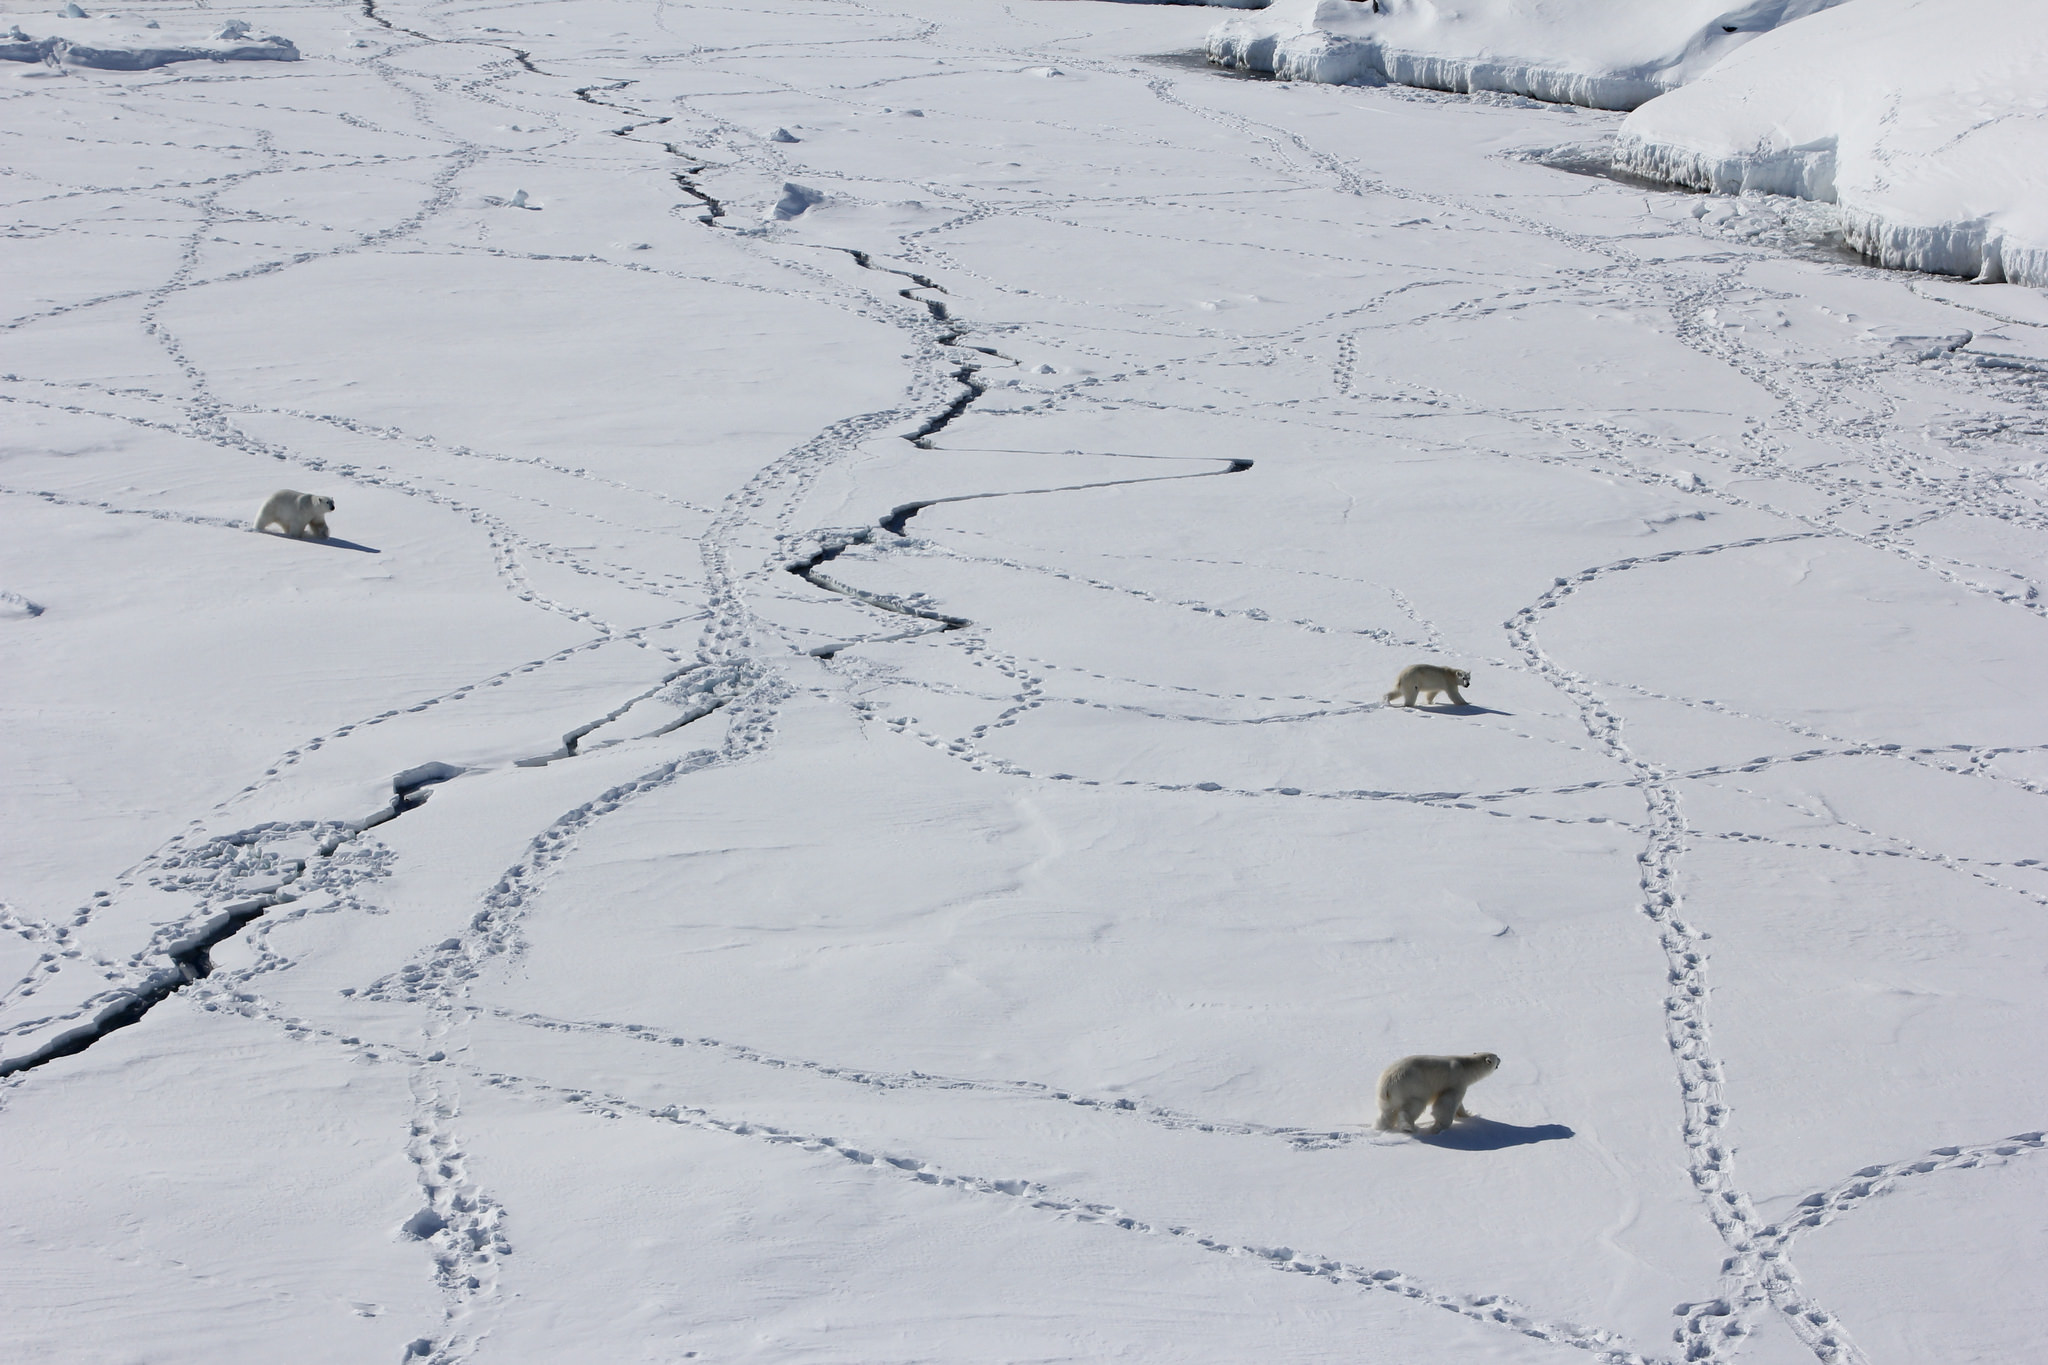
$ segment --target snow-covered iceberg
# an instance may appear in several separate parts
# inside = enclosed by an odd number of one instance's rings
[[[184,61],[298,61],[301,56],[294,43],[280,35],[252,36],[247,22],[233,20],[183,35],[127,18],[71,13],[75,5],[42,25],[42,35],[30,35],[16,24],[10,32],[0,35],[0,60],[23,62],[56,62],[64,65],[109,70],[146,70]]]
[[[1770,35],[1687,87],[1646,104],[1624,122],[1615,155],[1620,169],[1717,192],[1769,192],[1838,203],[1847,240],[1858,250],[1886,265],[2048,287],[2048,20],[2035,0],[1858,0],[1855,4]]]
[[[1208,36],[1209,58],[1225,66],[1271,73],[1285,79],[1347,84],[1401,84],[1460,92],[1495,91],[1601,108],[1632,109],[1685,82],[1765,31],[1837,4],[1841,0],[1757,0],[1731,5],[1728,0],[1461,0],[1457,5],[1426,0],[1281,0],[1257,16],[1227,19]]]

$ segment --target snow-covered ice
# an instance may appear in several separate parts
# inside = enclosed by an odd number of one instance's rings
[[[1296,80],[1371,85],[1389,83],[1459,92],[1491,91],[1633,112],[1605,160],[1622,173],[1718,192],[1791,195],[1841,206],[1830,223],[1848,245],[1884,265],[2041,287],[2048,284],[2048,102],[2040,75],[2048,69],[2048,29],[2032,0],[1858,0],[1759,0],[1729,10],[1720,0],[1481,0],[1447,9],[1429,0],[1283,0],[1267,12],[1223,21],[1207,35],[1207,52],[1218,65]]]
[[[9,24],[9,34],[0,38],[0,61],[50,63],[62,66],[135,71],[194,61],[298,61],[301,55],[292,40],[276,33],[254,35],[247,20],[230,20],[224,23],[203,12],[152,4],[143,13],[161,12],[174,20],[168,29],[156,18],[141,18],[137,11],[88,12],[73,3],[56,12],[0,12],[0,21]]]
[[[1391,83],[1460,92],[1494,91],[1608,109],[1630,109],[1684,83],[1765,32],[1843,0],[1753,0],[1731,6],[1727,0],[1466,0],[1454,5],[1431,0],[1279,0],[1267,10],[1220,23],[1207,37],[1211,59],[1227,66],[1275,74],[1284,79],[1369,85]]]
[[[1884,264],[2048,287],[2048,23],[2030,0],[1859,0],[1854,4],[1772,33],[1696,81],[1639,109],[1623,125],[1614,151],[1617,165],[1639,174],[1724,193],[1763,192],[1838,203],[1847,240]]]
[[[9,290],[0,360],[0,812],[0,1359],[28,1361],[1679,1361],[2018,1361],[2033,1349],[2043,1245],[2048,752],[2048,304],[2038,290],[1867,267],[1783,199],[1706,200],[1546,165],[1617,133],[1613,112],[1399,89],[1247,80],[1198,60],[1214,9],[1058,0],[474,6],[134,7],[166,32],[289,33],[301,61],[1,68]],[[1485,1051],[1504,1059],[1446,1135],[1375,1133],[1373,1081],[1399,1055]],[[1467,707],[1388,708],[1380,698],[1405,664],[1469,668]],[[278,487],[334,497],[328,541],[250,530]]]

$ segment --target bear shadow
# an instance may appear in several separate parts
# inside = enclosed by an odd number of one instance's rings
[[[1458,1122],[1445,1132],[1418,1134],[1420,1138],[1433,1146],[1465,1151],[1492,1151],[1544,1141],[1567,1139],[1575,1136],[1574,1130],[1562,1124],[1523,1126],[1503,1123],[1475,1116]]]
[[[1426,704],[1411,708],[1402,707],[1397,709],[1411,709],[1445,715],[1491,715],[1510,716],[1515,714],[1494,708],[1478,706],[1468,702],[1462,705],[1450,704]]]
[[[274,538],[291,540],[301,544],[314,545],[374,554],[382,553],[379,549],[343,539],[330,537],[323,539],[315,537],[290,537],[279,535]]]

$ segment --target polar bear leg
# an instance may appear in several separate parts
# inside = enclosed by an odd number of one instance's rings
[[[293,525],[291,517],[292,501],[286,494],[289,490],[280,490],[265,501],[256,520],[256,529],[260,532],[274,523],[285,536],[293,535]]]
[[[1428,1101],[1418,1097],[1410,1097],[1383,1104],[1381,1114],[1375,1127],[1381,1131],[1414,1132],[1417,1119]]]
[[[323,516],[317,514],[307,522],[306,529],[311,536],[322,539],[329,539],[329,530]]]
[[[1463,1086],[1443,1091],[1436,1096],[1431,1107],[1436,1131],[1440,1132],[1447,1131],[1462,1108]]]

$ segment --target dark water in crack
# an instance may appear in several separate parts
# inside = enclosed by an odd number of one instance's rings
[[[109,1035],[140,1022],[149,1012],[186,986],[210,976],[214,969],[210,951],[274,908],[297,899],[287,888],[304,876],[309,864],[302,862],[278,889],[229,906],[209,930],[166,953],[172,968],[90,1022],[70,1030],[28,1055],[0,1065],[0,1078],[39,1068],[49,1062],[82,1053]],[[443,763],[428,763],[399,774],[393,780],[394,793],[388,806],[357,823],[350,835],[325,842],[317,851],[316,858],[329,858],[345,841],[422,806],[431,794],[428,788],[457,776],[462,770]]]
[[[1510,153],[1509,158],[1584,177],[1601,179],[1636,190],[1697,201],[1712,200],[1743,204],[1748,212],[1769,214],[1768,225],[1752,235],[1726,235],[1722,240],[1773,250],[1802,259],[1877,269],[1883,267],[1851,246],[1838,226],[1828,219],[1833,205],[1776,195],[1715,195],[1708,191],[1633,173],[1614,164],[1611,141],[1569,144]]]
[[[167,952],[171,968],[89,1022],[70,1030],[34,1052],[0,1066],[0,1079],[84,1052],[106,1036],[142,1021],[158,1004],[214,971],[211,951],[277,906],[297,899],[287,888],[304,876],[308,865],[303,861],[277,890],[228,906],[204,933]],[[910,519],[930,506],[999,497],[1031,495],[1245,472],[1253,462],[1236,458],[1217,470],[925,500],[898,505],[873,527],[825,542],[817,553],[788,570],[822,590],[951,631],[972,625],[972,621],[870,594],[825,578],[817,570],[853,545],[869,543],[877,529],[902,538]],[[876,264],[871,254],[859,248],[821,246],[851,257],[862,269],[899,276],[910,283],[896,292],[901,298],[924,307],[934,322],[948,325],[935,344],[1009,362],[994,348],[966,344],[967,328],[955,326],[947,305],[918,291],[945,294],[943,286],[919,272]],[[394,776],[390,804],[355,824],[352,833],[321,845],[314,857],[329,858],[344,842],[420,807],[431,796],[430,788],[461,774],[461,768],[429,762]],[[963,415],[989,388],[976,377],[983,366],[969,360],[950,374],[963,390],[947,406],[903,438],[922,449],[933,449],[930,440]],[[675,185],[704,208],[697,221],[708,227],[727,230],[724,205],[693,181],[709,166],[701,164],[670,173]],[[533,767],[576,754],[578,741],[676,678],[685,668],[596,722],[567,734],[559,752],[518,764]],[[1269,75],[1212,65],[1199,54],[1168,54],[1150,61],[1236,78],[1271,79]],[[391,31],[435,42],[429,35],[391,23],[377,13],[375,0],[361,0],[363,17]],[[588,104],[606,104],[596,95],[631,83],[577,88],[575,96]],[[621,138],[672,119],[657,116],[610,131]],[[525,50],[503,45],[522,69],[538,73]],[[825,658],[848,646],[834,643],[810,651]],[[689,160],[679,146],[662,144],[672,155]],[[664,728],[662,734],[698,717],[693,716]]]
[[[1144,55],[1137,59],[1149,64],[1180,70],[1193,71],[1236,80],[1273,81],[1278,79],[1273,73],[1221,64],[1212,61],[1204,52],[1180,52]]]

